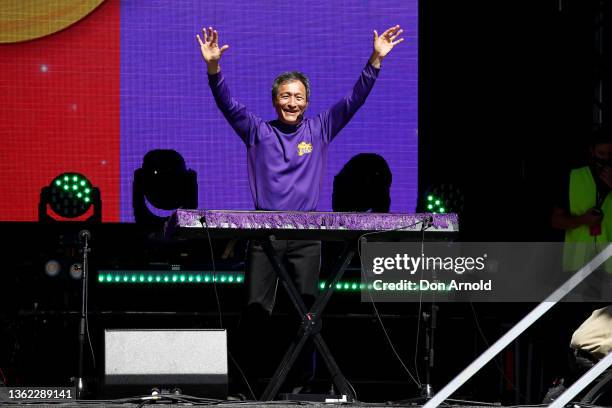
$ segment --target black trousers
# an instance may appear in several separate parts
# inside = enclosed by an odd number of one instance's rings
[[[256,379],[272,375],[273,372],[262,372],[262,367],[269,365],[263,352],[269,343],[269,333],[271,332],[270,317],[274,307],[279,283],[277,275],[263,250],[261,242],[252,241],[248,244],[245,277],[246,301],[246,309],[242,316],[238,329],[239,359],[252,387],[258,395],[264,390],[257,385]],[[272,243],[278,257],[287,271],[307,307],[311,307],[317,295],[321,256],[321,241],[305,241],[277,240]],[[292,371],[289,379],[294,385],[308,383],[314,376],[316,358],[313,344],[309,341],[305,346]],[[294,310],[289,310],[289,315],[295,315],[295,324],[287,328],[295,335],[301,321]]]
[[[274,249],[293,281],[299,293],[304,297],[316,297],[320,270],[321,248],[321,241],[296,241],[278,240],[272,242]],[[247,305],[258,304],[264,310],[271,314],[275,303],[278,284],[278,278],[262,247],[261,242],[251,241],[248,246],[246,268],[245,282],[247,293]]]

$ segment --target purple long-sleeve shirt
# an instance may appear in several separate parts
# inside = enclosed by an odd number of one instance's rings
[[[248,111],[246,107],[232,98],[229,89],[221,72],[209,76],[209,84],[217,105],[231,126],[247,146],[248,173],[251,191],[256,210],[312,211],[316,209],[319,199],[321,182],[326,164],[328,145],[352,117],[365,101],[376,80],[379,70],[368,63],[364,68],[351,93],[342,99],[326,111],[313,118],[306,118],[296,125],[288,125],[276,120],[267,122]]]

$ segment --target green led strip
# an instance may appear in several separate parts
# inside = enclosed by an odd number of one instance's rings
[[[341,281],[335,284],[335,291],[344,292],[359,292],[363,290],[367,287],[367,288],[372,289],[372,284],[367,285],[361,282],[349,281]],[[324,280],[319,283],[319,289],[322,290],[326,289],[327,284]]]
[[[208,272],[204,273],[165,271],[98,271],[98,282],[106,284],[203,284],[219,283],[222,284],[242,284],[244,280],[244,275],[236,272],[219,272],[215,274]]]
[[[218,284],[244,284],[244,274],[237,272],[231,272],[225,271],[214,274],[210,272],[200,272],[156,271],[102,271],[98,271],[98,282],[105,284],[211,284],[215,282]],[[358,292],[366,288],[365,284],[357,281],[342,281],[335,284],[335,290],[342,292]],[[324,290],[327,284],[324,280],[319,282],[319,290]],[[373,286],[369,283],[367,286],[370,288]]]

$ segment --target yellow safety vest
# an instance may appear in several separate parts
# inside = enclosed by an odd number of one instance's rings
[[[566,244],[585,243],[576,245],[566,245],[564,253],[564,270],[569,271],[577,271],[587,263],[609,243],[612,242],[612,194],[608,193],[601,207],[603,214],[601,229],[601,234],[597,236],[591,236],[589,227],[585,225],[565,231],[565,240]],[[569,208],[571,215],[581,215],[596,206],[597,194],[597,187],[589,166],[571,170],[569,188]],[[612,273],[612,258],[605,262],[605,271]]]

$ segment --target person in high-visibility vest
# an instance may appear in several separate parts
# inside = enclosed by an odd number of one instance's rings
[[[612,134],[610,129],[602,127],[594,133],[589,150],[590,154],[589,163],[585,166],[571,170],[567,187],[565,199],[559,199],[553,210],[551,222],[553,227],[565,230],[565,248],[563,261],[564,271],[574,272],[580,269],[608,244],[612,241],[612,168]],[[573,334],[570,346],[575,356],[595,360],[599,359],[611,349],[612,339],[612,320],[608,314],[611,308],[598,305],[590,310],[597,309],[591,316],[587,318]],[[605,294],[611,292],[601,285],[609,286],[612,281],[612,260],[608,260],[600,269],[606,272],[600,279],[591,280],[585,287],[597,290],[598,296],[605,295],[598,300],[606,300]]]
[[[586,264],[612,240],[612,152],[612,134],[608,128],[600,128],[593,135],[589,148],[589,160],[587,165],[571,170],[562,187],[552,212],[551,225],[555,228],[565,231],[565,243],[563,255],[563,268],[566,273],[563,281]],[[548,404],[558,397],[565,389],[612,349],[612,306],[586,304],[575,304],[566,311],[568,321],[585,319],[571,335],[569,369],[563,381],[550,388],[543,401]],[[603,285],[612,281],[612,275],[599,273],[599,277],[575,288],[571,295],[578,299],[591,299],[595,296],[602,300]],[[612,261],[608,260],[599,271],[612,272]]]
[[[564,254],[564,270],[573,272],[577,271],[596,255],[606,245],[612,241],[612,196],[610,192],[612,188],[612,135],[608,129],[603,128],[595,133],[590,148],[590,159],[588,165],[571,170],[565,196],[558,201],[553,209],[551,223],[554,228],[565,230],[565,242],[572,245],[567,245]],[[606,271],[612,273],[612,259],[603,266]]]

